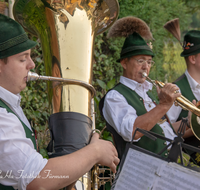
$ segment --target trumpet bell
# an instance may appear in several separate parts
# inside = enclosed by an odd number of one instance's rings
[[[198,140],[200,140],[200,117],[193,113],[192,113],[191,117],[190,126],[193,133]],[[196,107],[200,109],[200,105],[198,106]]]

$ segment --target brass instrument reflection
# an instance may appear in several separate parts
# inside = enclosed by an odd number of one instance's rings
[[[59,109],[61,104],[61,96],[62,90],[61,86],[59,86],[57,85],[61,82],[53,81],[52,85],[53,89],[53,101],[52,99],[53,107],[54,111],[52,112],[56,113],[60,111]],[[52,72],[52,76],[61,78],[61,74],[58,61],[55,56],[54,58],[53,56],[53,63]]]

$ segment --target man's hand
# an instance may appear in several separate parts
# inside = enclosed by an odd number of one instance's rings
[[[113,173],[116,173],[116,167],[119,163],[118,153],[117,152],[114,146],[111,142],[99,139],[99,134],[95,133],[94,133],[91,140],[90,145],[93,145],[95,148],[98,155],[98,159],[97,163],[102,165],[110,167]]]
[[[194,102],[192,103],[196,105],[197,108],[200,104],[200,102],[199,100],[196,104],[196,100],[191,101]]]
[[[159,104],[164,106],[168,106],[170,108],[176,99],[176,98],[181,96],[181,93],[178,92],[179,88],[174,84],[170,83],[166,83],[164,87],[159,90],[157,90],[158,92],[159,100]]]

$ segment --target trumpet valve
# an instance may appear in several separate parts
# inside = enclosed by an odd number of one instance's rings
[[[155,80],[155,82],[159,87],[163,88],[165,84],[166,83],[164,83],[160,81]]]
[[[178,102],[176,100],[174,103],[175,106],[179,106]]]

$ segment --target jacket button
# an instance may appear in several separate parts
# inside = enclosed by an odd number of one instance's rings
[[[167,154],[169,153],[165,153],[165,156],[169,155]]]
[[[34,136],[34,133],[32,133],[32,136]]]
[[[164,145],[167,145],[167,142],[164,142]]]

